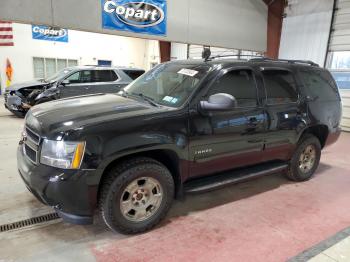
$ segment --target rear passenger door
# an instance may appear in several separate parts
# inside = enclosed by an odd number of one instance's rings
[[[261,68],[261,72],[264,83],[266,95],[264,107],[267,117],[267,127],[265,137],[265,145],[263,157],[263,161],[276,160],[288,160],[294,151],[296,142],[299,136],[299,132],[305,127],[306,123],[305,119],[306,115],[306,106],[301,102],[299,92],[298,84],[293,71],[283,68],[268,68]]]

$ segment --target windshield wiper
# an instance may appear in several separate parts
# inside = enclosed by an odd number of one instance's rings
[[[158,105],[151,97],[146,96],[141,93],[134,93],[128,94],[125,90],[124,93],[125,91],[127,95],[131,95],[136,96],[141,98],[145,101],[146,101],[153,106],[158,107],[159,107],[159,103]]]

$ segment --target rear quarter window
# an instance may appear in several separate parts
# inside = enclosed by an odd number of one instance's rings
[[[133,80],[137,79],[139,77],[146,72],[143,70],[123,70],[123,72],[127,75]]]
[[[338,89],[331,75],[328,71],[324,70],[318,70],[314,69],[310,70],[311,69],[305,70],[302,69],[298,72],[305,87],[306,95],[310,96],[313,98],[317,98],[321,100],[340,100]]]

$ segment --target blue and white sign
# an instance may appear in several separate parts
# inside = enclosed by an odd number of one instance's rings
[[[32,38],[34,39],[52,41],[64,42],[68,42],[68,30],[66,29],[59,28],[46,26],[38,25],[32,25]]]
[[[102,8],[102,24],[103,28],[115,30],[129,31],[129,32],[155,35],[166,35],[167,29],[167,7],[166,0],[101,0]]]

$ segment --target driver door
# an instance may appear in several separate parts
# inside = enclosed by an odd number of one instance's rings
[[[260,162],[262,158],[262,153],[264,142],[263,136],[265,128],[266,116],[259,100],[258,89],[255,79],[255,75],[253,71],[249,69],[234,69],[230,70],[223,70],[220,75],[208,89],[204,93],[200,100],[208,101],[209,96],[220,93],[224,93],[229,94],[235,97],[237,101],[237,107],[229,110],[221,111],[210,111],[204,112],[200,109],[197,110],[198,105],[198,101],[191,105],[190,116],[190,171],[191,177],[200,176],[243,166],[252,165]]]

